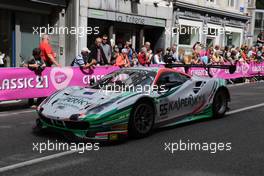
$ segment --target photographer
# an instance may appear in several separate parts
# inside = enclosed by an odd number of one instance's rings
[[[33,57],[27,61],[27,63],[22,66],[27,67],[31,70],[34,71],[36,75],[41,76],[42,71],[44,70],[46,66],[44,61],[42,60],[40,56],[41,52],[42,51],[38,48],[34,48],[32,53]],[[32,108],[36,108],[36,105],[34,105],[34,99],[30,99],[29,98],[28,103]],[[42,101],[45,98],[38,98],[37,101],[37,105],[39,105]]]

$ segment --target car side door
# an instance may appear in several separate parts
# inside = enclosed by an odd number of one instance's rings
[[[191,78],[186,75],[180,74],[182,73],[172,72],[165,72],[167,73],[163,73],[157,81],[157,84],[160,88],[163,84],[163,87],[165,87],[165,91],[161,93],[159,97],[158,98],[158,102],[157,106],[158,114],[157,122],[160,122],[173,119],[180,120],[181,120],[180,116],[181,117],[190,113],[198,106],[199,106],[201,102],[199,101],[195,102],[194,99],[196,96],[193,90],[195,84],[191,79]]]

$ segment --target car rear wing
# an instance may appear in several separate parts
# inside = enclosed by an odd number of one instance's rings
[[[166,69],[167,68],[184,67],[185,71],[185,73],[188,73],[190,67],[191,68],[204,68],[207,72],[210,77],[214,77],[213,76],[210,72],[211,67],[212,68],[223,69],[228,69],[230,74],[231,74],[235,73],[236,69],[236,62],[235,64],[227,65],[216,65],[206,64],[208,65],[204,64],[165,64]]]

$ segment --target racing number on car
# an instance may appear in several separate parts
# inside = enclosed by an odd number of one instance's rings
[[[164,103],[166,104],[161,104],[160,107],[160,116],[162,116],[167,115],[168,111],[168,103]]]

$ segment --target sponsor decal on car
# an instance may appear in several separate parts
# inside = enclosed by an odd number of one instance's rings
[[[206,99],[204,94],[195,96],[191,95],[187,96],[189,97],[181,98],[180,97],[175,101],[171,101],[167,103],[160,104],[160,115],[162,116],[166,115],[170,112],[180,110],[181,108],[190,106],[192,107],[200,103],[200,102],[204,102]]]

